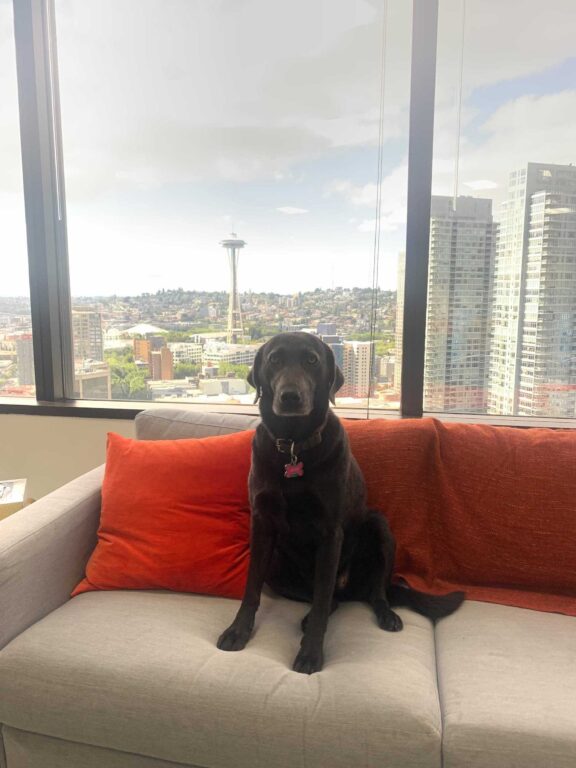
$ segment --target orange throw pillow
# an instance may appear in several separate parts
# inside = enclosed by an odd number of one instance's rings
[[[101,519],[97,545],[87,565],[86,578],[74,589],[73,596],[90,590],[123,589],[162,589],[210,594],[238,598],[242,596],[248,568],[250,515],[247,486],[253,430],[226,435],[195,439],[140,441],[109,433],[102,496]]]

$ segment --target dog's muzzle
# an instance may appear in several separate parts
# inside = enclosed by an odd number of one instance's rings
[[[292,386],[287,386],[278,389],[275,393],[273,401],[273,410],[276,415],[283,416],[304,416],[309,414],[312,409],[312,398],[300,389]]]

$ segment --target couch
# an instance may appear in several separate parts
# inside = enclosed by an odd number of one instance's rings
[[[0,523],[0,767],[7,768],[167,768],[177,766],[212,768],[567,768],[576,767],[576,617],[472,599],[436,625],[407,609],[399,609],[405,626],[401,633],[385,633],[377,627],[367,606],[350,602],[331,617],[325,644],[325,669],[309,677],[290,670],[300,636],[299,623],[308,608],[266,592],[258,615],[255,635],[245,650],[236,654],[216,650],[215,640],[236,614],[237,601],[219,597],[158,591],[92,591],[70,599],[96,543],[104,467],[98,467]],[[142,412],[135,421],[138,439],[169,439],[222,434],[255,427],[256,417],[191,412],[166,408]]]

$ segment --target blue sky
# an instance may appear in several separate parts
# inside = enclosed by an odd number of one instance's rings
[[[482,127],[486,120],[499,108],[525,94],[540,97],[566,91],[573,91],[576,84],[576,56],[566,59],[541,71],[525,76],[504,80],[474,89],[467,100],[467,104],[476,112],[476,116],[466,124],[466,137],[472,141],[482,141]]]

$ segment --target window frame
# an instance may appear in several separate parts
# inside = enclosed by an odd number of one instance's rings
[[[73,360],[64,178],[63,172],[54,9],[52,0],[14,0],[13,4],[25,212],[29,269],[30,299],[37,402],[61,402],[69,399],[73,386]]]

